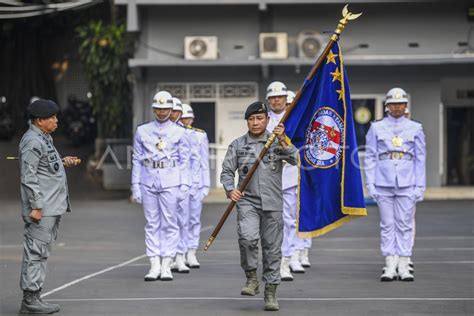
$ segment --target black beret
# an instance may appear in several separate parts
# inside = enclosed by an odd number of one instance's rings
[[[47,118],[52,116],[58,113],[59,111],[59,107],[54,101],[42,99],[40,99],[35,101],[28,105],[27,110],[30,117],[35,118]]]
[[[262,102],[256,101],[258,102],[253,102],[253,103],[249,105],[245,113],[245,120],[246,120],[253,114],[263,113],[268,114],[268,107]]]

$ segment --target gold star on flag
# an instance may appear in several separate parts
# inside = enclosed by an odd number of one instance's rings
[[[336,68],[335,72],[332,72],[330,73],[333,77],[332,83],[333,82],[337,80],[342,81],[342,74],[339,70],[339,68]]]
[[[331,51],[333,50],[330,50],[326,58],[327,58],[327,60],[326,64],[329,64],[331,62],[335,64],[337,64],[335,59],[338,55],[339,54],[335,54]]]
[[[341,88],[341,90],[336,90],[336,91],[339,95],[339,96],[338,100],[342,100],[342,96],[344,95],[344,89]]]

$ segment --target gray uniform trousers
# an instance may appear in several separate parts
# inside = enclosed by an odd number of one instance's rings
[[[237,210],[237,216],[239,244],[241,260],[241,267],[246,271],[257,269],[259,252],[258,245],[259,240],[261,238],[263,271],[262,278],[263,282],[267,284],[280,284],[281,247],[283,236],[283,220],[281,211],[264,211],[258,208],[255,208],[250,205],[238,205]]]
[[[45,216],[38,222],[34,222],[30,217],[23,217],[25,222],[24,239],[24,251],[21,271],[20,286],[23,291],[37,291],[42,289],[45,279],[47,262],[51,249],[52,241],[57,239],[57,232],[61,216]]]

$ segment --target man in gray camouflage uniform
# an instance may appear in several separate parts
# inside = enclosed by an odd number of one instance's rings
[[[273,130],[278,140],[271,145],[249,183],[245,191],[241,192],[235,188],[234,178],[236,169],[239,175],[239,187],[272,134],[266,130],[269,120],[267,106],[261,102],[254,102],[247,109],[245,116],[249,132],[231,143],[226,154],[222,167],[221,180],[228,197],[237,204],[238,231],[241,265],[248,279],[240,294],[253,296],[259,293],[259,283],[257,279],[258,253],[258,242],[261,238],[263,256],[263,272],[262,279],[265,284],[265,310],[280,310],[276,296],[276,289],[280,281],[281,248],[283,231],[283,224],[282,213],[283,209],[282,192],[282,179],[283,159],[293,165],[297,164],[298,156],[297,149],[287,140],[282,123]]]
[[[21,193],[22,217],[25,223],[23,245],[24,249],[21,273],[20,286],[23,291],[23,298],[20,311],[21,314],[47,314],[60,311],[59,305],[44,302],[41,298],[41,291],[45,278],[47,260],[50,254],[52,241],[56,239],[59,221],[63,213],[70,211],[70,207],[66,175],[64,167],[76,165],[79,161],[76,157],[66,157],[62,159],[54,146],[50,134],[56,130],[58,121],[56,115],[59,110],[58,105],[52,101],[39,99],[29,105],[28,110],[31,120],[30,128],[22,137],[19,147],[19,157],[21,172]]]

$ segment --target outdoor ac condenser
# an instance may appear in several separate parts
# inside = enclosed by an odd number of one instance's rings
[[[323,51],[328,40],[327,36],[325,36],[316,31],[310,30],[303,30],[298,35],[298,56],[301,58],[309,58],[314,59],[318,57]]]
[[[276,33],[259,33],[259,41],[260,59],[284,59],[288,58],[288,34],[283,32]]]
[[[186,36],[184,40],[185,60],[214,60],[218,58],[218,47],[217,45],[218,41],[216,36]]]

